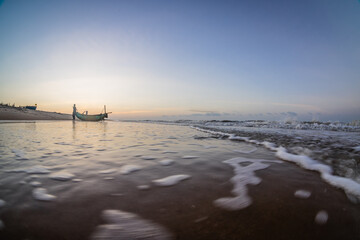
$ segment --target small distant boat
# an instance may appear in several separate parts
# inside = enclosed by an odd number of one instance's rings
[[[37,106],[37,104],[33,105],[35,106],[25,106],[26,109],[35,110],[36,110]]]
[[[106,119],[104,118],[108,118],[108,114],[111,114],[106,112],[106,106],[104,106],[104,113],[102,113],[94,115],[88,115],[88,111],[86,111],[82,113],[77,112],[75,103],[73,109],[73,119],[76,119],[74,118],[75,116],[79,119],[83,121],[100,121]]]

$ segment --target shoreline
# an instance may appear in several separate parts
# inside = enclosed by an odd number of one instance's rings
[[[50,112],[38,110],[33,110],[24,108],[7,106],[0,106],[0,120],[72,120],[72,116],[71,114],[67,114],[54,112]]]

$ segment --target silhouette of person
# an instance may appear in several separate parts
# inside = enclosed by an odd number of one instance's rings
[[[75,119],[76,110],[76,106],[74,103],[73,110],[73,114],[72,115],[74,121]]]

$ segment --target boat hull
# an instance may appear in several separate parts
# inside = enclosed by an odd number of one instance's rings
[[[103,120],[108,117],[107,114],[108,113],[103,114],[91,115],[79,114],[81,113],[76,112],[76,114],[75,114],[77,118],[83,121],[99,121]]]
[[[24,108],[32,110],[36,110],[37,106],[27,106]]]

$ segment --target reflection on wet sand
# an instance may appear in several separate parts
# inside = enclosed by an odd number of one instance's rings
[[[351,203],[343,192],[322,181],[318,174],[304,170],[286,162],[280,164],[274,153],[263,147],[241,142],[212,138],[209,134],[184,126],[163,125],[138,123],[61,121],[53,122],[40,122],[0,124],[0,218],[1,222],[0,239],[116,239],[122,238],[179,239],[262,239],[273,238],[304,239],[308,238],[349,239],[359,236],[360,210],[358,205]],[[239,208],[239,201],[244,204]]]

